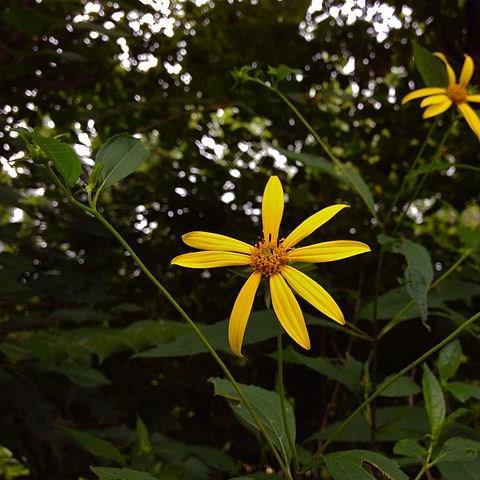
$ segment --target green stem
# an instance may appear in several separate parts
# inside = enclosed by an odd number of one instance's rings
[[[253,81],[277,94],[294,113],[307,129],[314,137],[319,145],[320,145],[331,160],[339,170],[351,186],[358,194],[362,199],[372,215],[380,226],[382,224],[376,211],[370,206],[363,193],[357,189],[351,177],[341,161],[337,158],[330,147],[318,134],[313,127],[308,121],[289,99],[278,89],[274,86],[265,83],[259,79],[251,77],[250,79]]]
[[[426,147],[432,135],[436,125],[437,124],[433,122],[421,146],[403,179],[402,183],[396,194],[386,215],[383,222],[384,230],[392,214],[394,209],[401,197],[405,189],[410,178],[411,173],[414,171],[419,162],[423,156]]]
[[[429,291],[437,286],[441,283],[463,263],[473,251],[473,249],[469,249],[462,254],[453,264],[428,287],[428,291]],[[398,324],[402,322],[404,314],[415,304],[414,300],[410,300],[410,301],[406,303],[390,321],[384,327],[379,334],[377,338],[381,338]]]
[[[282,334],[279,334],[277,338],[277,364],[278,384],[281,407],[283,424],[289,445],[292,453],[292,457],[294,465],[294,471],[298,472],[299,468],[299,464],[295,441],[289,426],[287,415],[287,404],[285,396],[285,390],[283,376],[283,357]]]
[[[391,236],[394,237],[399,228],[404,217],[408,212],[412,204],[418,196],[424,184],[428,178],[431,172],[425,172],[412,195],[411,196],[405,208],[403,208],[399,217],[397,221],[393,232]],[[445,132],[433,157],[432,162],[436,160],[439,156],[450,133],[454,124],[453,118],[450,122],[448,127]]]
[[[414,480],[420,480],[422,477],[428,470],[432,465],[430,463],[431,458],[433,451],[433,449],[436,443],[436,440],[432,439],[429,446],[426,459],[425,460],[420,471],[419,471]]]
[[[128,243],[116,229],[96,209],[90,208],[77,201],[65,187],[50,166],[46,165],[47,170],[51,176],[54,182],[67,196],[70,201],[76,206],[82,210],[94,216],[115,238],[130,255],[144,273],[149,279],[173,306],[181,316],[190,326],[220,367],[231,383],[238,395],[240,399],[247,409],[260,432],[261,432],[285,475],[288,480],[293,480],[289,467],[285,464],[266,431],[257,414],[243,392],[225,363],[224,363],[201,330],[167,290],[158,280],[147,267]]]
[[[453,340],[463,331],[480,318],[480,311],[479,311],[468,319],[450,334],[437,344],[418,358],[396,374],[383,384],[372,394],[343,421],[342,422],[327,440],[322,447],[322,449],[315,453],[307,465],[304,466],[300,472],[304,472],[308,470],[312,464],[322,457],[324,451],[338,436],[350,423],[356,416],[359,413],[384,391],[394,383],[398,378],[407,373]]]

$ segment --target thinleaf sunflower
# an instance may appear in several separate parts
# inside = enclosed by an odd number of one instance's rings
[[[412,100],[422,98],[420,106],[425,109],[423,113],[423,118],[427,119],[442,114],[451,107],[455,106],[463,116],[474,133],[480,140],[480,120],[475,111],[468,103],[480,103],[480,94],[469,93],[469,84],[474,72],[474,62],[470,56],[466,55],[459,79],[457,82],[456,74],[443,53],[437,53],[434,54],[444,62],[447,70],[448,84],[446,87],[428,87],[415,90],[405,96],[402,100],[402,105]]]
[[[291,265],[294,261],[311,263],[335,261],[370,251],[369,246],[358,241],[344,240],[329,241],[301,247],[296,247],[302,240],[349,205],[341,204],[328,206],[306,219],[285,238],[279,238],[279,230],[284,208],[284,196],[281,182],[277,176],[271,176],[265,188],[262,203],[263,236],[254,246],[221,234],[199,231],[193,231],[182,236],[184,243],[201,251],[183,254],[174,258],[171,263],[182,267],[206,269],[219,267],[246,266],[251,268],[251,273],[237,296],[229,321],[228,336],[230,347],[235,354],[240,356],[244,334],[256,293],[262,279],[268,282],[273,308],[277,317],[284,329],[293,340],[306,349],[310,349],[310,340],[302,311],[292,291],[294,291],[326,316],[341,324],[345,323],[344,315],[337,304],[327,291],[307,275]]]

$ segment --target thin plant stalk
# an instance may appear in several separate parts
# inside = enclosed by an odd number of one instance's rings
[[[288,442],[291,450],[295,473],[299,470],[299,465],[298,456],[295,443],[295,440],[289,426],[287,414],[287,403],[285,395],[283,368],[283,355],[282,334],[279,334],[277,338],[277,367],[278,387],[280,399],[282,415],[282,419]]]
[[[153,274],[143,262],[133,249],[118,231],[103,216],[96,208],[88,207],[75,199],[72,195],[63,185],[58,177],[49,165],[45,165],[48,172],[56,185],[76,207],[93,216],[108,230],[129,254],[148,278],[172,305],[186,322],[187,322],[215,360],[229,380],[237,393],[242,403],[245,405],[257,427],[262,434],[285,475],[288,480],[293,480],[289,467],[283,460],[275,447],[252,406],[246,397],[230,371],[223,361],[212,346],[207,338],[196,324],[168,291]]]

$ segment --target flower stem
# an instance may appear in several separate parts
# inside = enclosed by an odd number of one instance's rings
[[[359,413],[384,391],[394,383],[398,378],[407,373],[453,340],[463,331],[480,318],[480,310],[468,319],[450,334],[437,344],[403,369],[390,378],[388,381],[383,384],[360,405],[345,419],[341,423],[323,445],[321,450],[317,451],[306,465],[299,472],[306,472],[314,462],[322,457],[324,451],[338,436],[350,423],[356,416]]]
[[[278,384],[281,407],[283,424],[289,445],[291,450],[295,473],[299,470],[299,462],[295,443],[295,439],[290,429],[287,414],[287,402],[285,396],[285,392],[283,374],[283,357],[282,334],[279,334],[277,338],[277,366]]]
[[[76,207],[93,216],[106,228],[130,255],[144,273],[190,326],[220,367],[231,383],[238,395],[242,403],[245,405],[257,427],[262,434],[285,475],[288,480],[293,480],[289,467],[283,460],[266,431],[257,414],[226,365],[217,353],[201,330],[167,290],[153,274],[143,262],[133,249],[118,231],[103,216],[97,209],[88,207],[75,199],[72,195],[70,191],[65,188],[61,181],[49,165],[46,165],[47,170],[56,185]]]

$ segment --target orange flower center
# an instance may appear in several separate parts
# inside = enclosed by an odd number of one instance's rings
[[[281,240],[276,242],[266,241],[262,239],[262,240],[256,243],[251,254],[251,265],[254,270],[261,272],[263,276],[267,278],[280,271],[283,265],[289,263],[288,254],[293,248],[285,248],[282,244]]]
[[[452,84],[447,87],[447,89],[446,94],[453,103],[457,104],[465,102],[467,98],[467,91],[464,85],[462,84]]]

